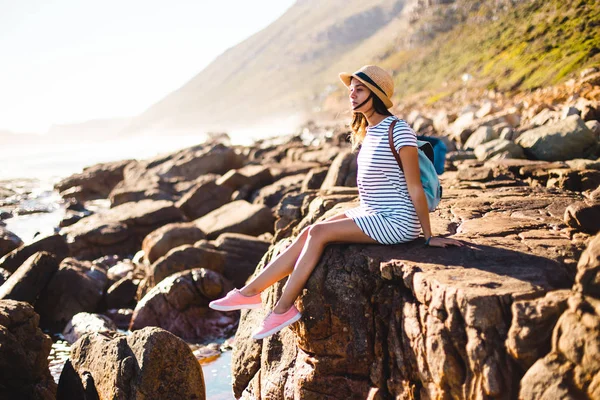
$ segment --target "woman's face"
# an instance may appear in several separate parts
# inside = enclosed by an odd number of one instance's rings
[[[352,78],[351,83],[349,87],[349,99],[353,110],[362,112],[366,111],[372,107],[372,100],[367,101],[366,103],[361,106],[357,108],[356,107],[366,101],[371,93],[370,89],[369,89],[361,82],[357,78]]]

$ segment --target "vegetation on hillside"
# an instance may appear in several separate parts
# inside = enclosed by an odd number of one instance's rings
[[[559,83],[583,68],[594,65],[600,65],[600,4],[595,0],[562,1],[558,0],[531,0],[518,3],[507,12],[491,13],[485,2],[480,2],[480,7],[469,15],[466,21],[448,32],[439,35],[427,45],[408,50],[389,52],[382,64],[394,71],[398,93],[404,95],[428,90],[438,93],[430,98],[434,100],[449,94],[465,74],[472,76],[475,83],[482,84],[489,88],[504,91],[521,91]]]

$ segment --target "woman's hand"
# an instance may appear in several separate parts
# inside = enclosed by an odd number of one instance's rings
[[[428,246],[433,247],[441,247],[454,246],[461,247],[465,245],[461,242],[457,240],[448,238],[438,237],[431,237],[429,241]]]

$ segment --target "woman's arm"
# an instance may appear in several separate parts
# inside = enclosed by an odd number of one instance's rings
[[[400,148],[399,154],[400,156],[409,194],[413,203],[423,231],[426,241],[432,236],[428,205],[420,177],[420,173],[418,161],[418,151],[416,147],[412,146],[404,146]]]

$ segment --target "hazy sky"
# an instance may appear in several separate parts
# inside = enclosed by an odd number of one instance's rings
[[[53,124],[81,122],[91,119],[137,115],[172,91],[183,85],[210,63],[216,56],[268,25],[282,14],[293,4],[295,0],[101,0],[0,0],[0,128],[21,132],[43,133]]]

